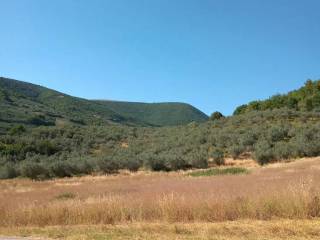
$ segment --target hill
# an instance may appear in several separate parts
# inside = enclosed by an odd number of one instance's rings
[[[234,112],[235,115],[241,114],[253,111],[260,111],[276,109],[285,108],[300,111],[320,111],[320,80],[317,81],[307,80],[304,86],[297,90],[292,91],[286,94],[278,94],[273,96],[266,100],[262,101],[253,101],[248,104],[242,105],[237,108]]]
[[[155,105],[151,104],[138,104],[139,106],[143,105],[143,108],[138,108],[136,103],[128,103],[122,104],[109,102],[93,101],[81,98],[75,97],[33,84],[6,78],[0,78],[0,128],[7,129],[15,125],[20,124],[33,126],[48,125],[46,126],[63,125],[69,123],[86,125],[97,124],[112,124],[117,123],[129,125],[143,126],[158,125],[177,125],[187,123],[193,121],[203,121],[207,119],[206,115],[189,105],[176,103],[167,103]]]
[[[18,82],[2,81],[8,84],[18,84],[10,87],[3,87],[2,102],[1,117],[9,120],[16,119],[11,128],[0,134],[0,178],[9,178],[20,176],[38,179],[70,176],[93,173],[114,173],[121,169],[135,171],[140,168],[158,171],[167,171],[183,169],[204,168],[215,165],[224,165],[224,157],[231,157],[235,159],[253,158],[260,164],[266,164],[277,161],[284,161],[295,158],[320,156],[320,113],[314,108],[308,111],[303,108],[303,99],[297,103],[298,109],[289,109],[285,105],[263,110],[248,110],[234,116],[214,118],[203,123],[195,123],[176,126],[169,126],[159,127],[135,125],[130,126],[130,117],[137,122],[142,120],[147,121],[145,117],[137,120],[136,112],[141,109],[146,109],[149,105],[134,103],[118,103],[113,106],[108,102],[82,100],[65,95],[60,96],[57,92],[32,85],[22,85]],[[54,114],[60,113],[59,117],[69,116],[69,106],[62,108],[59,104],[65,104],[64,99],[77,104],[88,121],[96,108],[105,110],[106,121],[113,123],[111,116],[120,117],[123,124],[68,124],[50,127],[50,120],[55,118]],[[39,127],[29,128],[21,126],[19,116],[26,118],[31,111],[34,115],[41,111],[43,118],[33,118],[31,124],[41,123]],[[294,92],[298,96],[304,91],[304,87]],[[130,115],[129,106],[134,107],[136,111]],[[52,110],[49,115],[44,109]],[[312,82],[312,86],[316,86],[317,82]],[[52,101],[57,104],[48,104]],[[304,97],[309,99],[311,95]],[[264,105],[264,101],[258,103]]]
[[[104,105],[109,109],[122,115],[123,117],[135,119],[155,126],[171,126],[185,124],[195,121],[196,122],[203,122],[208,120],[208,116],[199,110],[189,104],[181,103],[146,103],[130,102],[112,101],[98,100],[100,101],[95,101]]]

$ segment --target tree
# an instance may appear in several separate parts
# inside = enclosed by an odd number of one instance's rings
[[[308,111],[312,111],[313,109],[313,102],[311,98],[307,98],[309,99],[306,99],[305,104],[306,110]]]
[[[313,92],[313,81],[309,79],[308,79],[305,84],[306,95],[307,94],[312,94]]]
[[[215,164],[219,166],[222,165],[226,164],[225,163],[224,155],[223,151],[219,149],[215,149],[212,153],[212,155],[211,155]]]
[[[26,130],[24,126],[22,125],[18,125],[13,127],[9,130],[9,135],[18,135],[25,132]]]
[[[296,109],[297,111],[298,107],[298,100],[296,98],[292,97],[288,97],[287,102],[287,104],[288,108],[292,109]]]
[[[268,141],[264,140],[261,140],[255,145],[254,154],[256,161],[261,165],[267,164],[275,159],[273,150],[271,145]]]
[[[248,105],[244,104],[245,105],[240,105],[240,106],[236,108],[233,114],[234,115],[239,115],[245,113],[247,109]]]
[[[215,111],[217,112],[213,112],[210,117],[210,120],[218,120],[225,117],[224,116],[221,112]]]

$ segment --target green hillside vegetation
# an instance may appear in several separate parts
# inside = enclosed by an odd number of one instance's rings
[[[176,103],[170,103],[155,105],[148,105],[143,108],[139,108],[139,112],[136,112],[136,104],[132,104],[128,103],[124,106],[119,107],[121,111],[117,112],[114,106],[112,110],[104,103],[97,101],[92,101],[67,95],[47,88],[32,84],[5,78],[0,78],[0,132],[4,132],[14,126],[20,124],[28,126],[50,126],[71,124],[88,125],[123,124],[139,126],[161,125],[177,125],[191,122],[192,121],[205,121],[207,116],[189,105]],[[122,108],[133,108],[128,110],[132,114],[122,114]]]
[[[114,122],[131,122],[128,120],[123,118],[123,117],[100,104],[83,99],[69,96],[65,94],[36,85],[14,80],[4,78],[0,78],[0,123],[2,128],[11,126],[15,124],[21,124],[38,126],[43,125],[52,126],[56,125],[56,122],[65,123],[71,122],[79,124],[98,124]]]
[[[253,111],[261,111],[275,109],[285,108],[300,111],[316,111],[320,112],[320,80],[317,81],[307,80],[304,86],[297,90],[289,92],[288,94],[279,95],[275,95],[268,99],[263,101],[253,101],[248,104],[242,105],[237,108],[234,112],[235,115],[242,114]]]
[[[251,156],[261,164],[277,161],[285,161],[290,158],[294,158],[320,155],[320,114],[311,112],[300,112],[292,110],[268,110],[261,112],[252,112],[233,117],[228,117],[217,120],[199,124],[193,123],[187,125],[171,127],[137,127],[116,125],[96,126],[68,126],[60,127],[46,126],[26,129],[19,127],[11,129],[7,134],[0,137],[0,178],[7,178],[21,176],[38,179],[56,177],[63,177],[96,172],[107,173],[115,173],[122,168],[134,171],[142,168],[157,171],[168,171],[195,168],[206,168],[210,165],[219,165],[224,164],[223,158],[228,156],[236,159]]]
[[[210,121],[199,123],[193,122],[185,125],[158,127],[147,126],[143,127],[117,124],[93,124],[89,125],[71,124],[55,126],[53,125],[34,127],[17,123],[0,136],[0,178],[12,178],[20,176],[36,179],[42,179],[96,173],[115,173],[122,169],[133,171],[140,169],[147,169],[155,171],[168,171],[202,168],[223,165],[225,157],[231,157],[238,159],[252,157],[261,165],[277,161],[286,161],[293,158],[320,156],[320,113],[315,110],[307,111],[301,109],[275,108],[258,111],[249,111],[230,117],[225,117],[218,113],[213,114]],[[8,119],[11,115],[5,115]]]
[[[155,126],[169,126],[180,125],[189,123],[193,121],[198,122],[205,122],[209,117],[202,112],[192,106],[188,104],[180,103],[140,103],[132,102],[110,101],[97,101],[113,111],[118,113],[125,117],[135,119],[149,124]]]

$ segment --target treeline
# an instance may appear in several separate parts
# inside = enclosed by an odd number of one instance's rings
[[[240,159],[247,157],[252,157],[261,164],[265,164],[275,161],[281,161],[291,158],[320,155],[320,113],[312,111],[308,112],[284,109],[275,109],[263,111],[254,111],[231,117],[216,117],[205,123],[191,123],[184,126],[155,128],[149,127],[133,127],[117,125],[101,126],[74,126],[70,125],[62,127],[46,126],[35,128],[28,128],[18,125],[8,130],[6,134],[0,136],[0,178],[28,177],[34,179],[42,179],[58,177],[66,177],[84,174],[101,173],[115,173],[121,169],[127,169],[134,172],[140,169],[149,169],[155,171],[169,171],[194,168],[205,168],[212,165],[223,165],[225,157]]]
[[[237,108],[234,112],[234,115],[242,114],[253,111],[260,111],[276,109],[285,108],[300,111],[316,111],[320,112],[320,80],[317,81],[307,80],[304,86],[297,90],[289,92],[288,94],[281,95],[279,94],[274,96],[267,100],[263,101],[253,101],[248,104],[242,105]]]

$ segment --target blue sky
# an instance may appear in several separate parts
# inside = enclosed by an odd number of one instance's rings
[[[39,84],[76,96],[91,99],[107,99],[150,102],[174,101],[185,102],[192,104],[208,114],[217,110],[230,115],[237,105],[253,100],[266,98],[273,94],[286,92],[302,85],[308,78],[320,80],[320,0],[314,0],[133,0],[0,0],[0,75]]]

